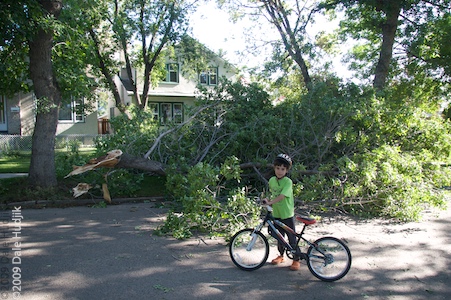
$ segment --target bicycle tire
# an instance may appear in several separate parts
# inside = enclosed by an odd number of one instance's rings
[[[253,234],[254,230],[249,228],[238,231],[231,239],[229,245],[229,252],[232,262],[240,269],[248,271],[252,271],[258,269],[263,266],[266,262],[269,255],[269,246],[267,238],[260,232],[256,232],[254,236]],[[254,238],[253,245],[249,250],[248,247],[253,239]]]
[[[310,271],[314,276],[323,281],[330,282],[338,280],[344,277],[350,269],[352,259],[350,250],[344,242],[337,238],[333,237],[322,237],[314,242],[314,245],[310,246],[307,252],[307,264]]]

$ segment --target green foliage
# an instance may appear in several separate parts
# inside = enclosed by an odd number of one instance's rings
[[[191,237],[194,232],[207,233],[211,235],[219,235],[230,236],[238,229],[246,225],[249,226],[255,223],[258,218],[259,208],[252,199],[247,196],[244,189],[231,191],[225,200],[220,196],[222,186],[217,168],[214,168],[207,164],[199,163],[193,167],[186,169],[186,165],[181,167],[188,171],[185,175],[173,164],[168,175],[167,184],[168,188],[173,194],[178,205],[174,210],[169,213],[164,225],[158,228],[156,234],[170,234],[175,237],[181,239]],[[237,159],[233,157],[227,159],[222,167],[229,175],[233,173],[233,176],[223,176],[230,179],[240,180],[239,171],[230,173],[230,170],[236,170]]]
[[[109,190],[112,197],[118,197],[122,196],[129,197],[135,197],[141,189],[144,178],[144,174],[140,173],[135,173],[129,170],[122,169],[118,169],[113,171],[109,173],[107,180]]]
[[[161,233],[177,232],[177,236],[187,236],[193,231],[227,234],[223,229],[225,223],[234,229],[247,222],[242,218],[235,224],[235,216],[248,214],[251,221],[256,214],[246,205],[252,202],[241,190],[245,185],[265,189],[264,176],[269,176],[267,165],[279,152],[286,152],[294,158],[294,166],[290,175],[294,182],[295,197],[315,209],[338,209],[367,216],[380,215],[415,221],[426,206],[443,206],[441,187],[450,186],[448,169],[440,166],[449,163],[451,150],[450,124],[437,113],[443,100],[440,88],[436,86],[437,82],[426,79],[413,82],[403,81],[376,95],[372,89],[351,84],[342,85],[333,78],[322,83],[316,82],[308,93],[301,89],[281,90],[286,96],[285,101],[275,106],[271,105],[269,95],[257,84],[245,85],[239,82],[224,82],[212,90],[203,92],[194,109],[205,107],[190,124],[181,128],[161,128],[151,121],[151,114],[137,111],[132,120],[118,119],[113,121],[117,134],[99,142],[99,149],[124,148],[141,156],[163,130],[177,129],[161,138],[158,148],[150,157],[167,164],[166,190],[175,198],[174,215],[161,229]],[[240,169],[239,162],[256,163],[249,169]]]
[[[357,155],[351,160],[342,160],[342,170],[347,176],[348,183],[343,184],[342,196],[351,211],[373,215],[380,215],[397,218],[401,220],[417,220],[421,218],[421,212],[429,206],[444,207],[445,203],[444,196],[438,189],[443,186],[438,184],[450,185],[449,175],[451,175],[449,170],[436,164],[432,164],[408,153],[403,153],[396,147],[384,145],[367,154]]]
[[[150,148],[152,142],[158,135],[160,128],[157,122],[154,121],[152,112],[145,110],[140,110],[137,106],[132,106],[129,111],[129,116],[125,115],[121,115],[114,117],[110,120],[110,125],[114,130],[114,134],[101,136],[96,138],[95,143],[98,153],[103,155],[105,153],[114,149],[120,149],[124,152],[132,155],[141,156]]]
[[[238,158],[234,156],[230,156],[232,157],[227,157],[225,161],[221,166],[221,174],[224,176],[226,180],[230,180],[234,179],[240,182],[242,170],[240,167]]]
[[[0,28],[3,28],[0,32],[0,83],[0,94],[8,96],[12,96],[19,91],[28,91],[29,89],[27,82],[29,75],[28,45],[27,40],[31,37],[35,30],[34,24],[31,20],[42,16],[42,9],[37,1],[29,0],[23,1],[1,1],[0,6]]]
[[[55,157],[55,161],[56,173],[58,178],[62,178],[68,174],[73,170],[73,166],[80,166],[85,164],[88,158],[85,156],[80,154],[79,150],[72,152],[67,151],[63,152],[56,152]]]
[[[445,122],[437,112],[440,100],[427,93],[428,87],[399,85],[385,91],[385,95],[376,97],[370,93],[363,94],[359,97],[364,100],[335,133],[335,142],[331,149],[335,149],[335,156],[324,157],[322,167],[329,165],[329,170],[338,170],[337,175],[322,173],[301,177],[301,187],[295,188],[295,193],[299,199],[323,209],[336,208],[366,216],[382,216],[393,217],[403,220],[417,220],[421,218],[421,212],[428,206],[444,207],[445,203],[442,188],[451,184],[449,168],[445,167],[449,161],[451,150],[450,122]]]

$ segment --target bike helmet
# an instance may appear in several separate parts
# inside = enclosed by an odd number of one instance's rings
[[[289,170],[292,166],[292,161],[291,157],[286,154],[280,153],[282,154],[277,155],[277,156],[275,159],[273,164],[276,165],[285,165]]]

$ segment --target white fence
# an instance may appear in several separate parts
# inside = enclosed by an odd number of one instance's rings
[[[0,135],[0,151],[9,151],[13,150],[22,151],[32,151],[32,136],[8,135]],[[82,148],[94,147],[95,144],[94,141],[96,137],[101,135],[72,134],[70,135],[60,135],[56,136],[56,148],[63,148],[68,146],[72,142],[77,141]]]

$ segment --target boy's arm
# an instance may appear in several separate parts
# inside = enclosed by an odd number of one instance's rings
[[[286,196],[282,194],[281,194],[275,198],[272,200],[271,200],[267,198],[263,199],[264,200],[264,204],[271,205],[278,202],[282,201]]]

